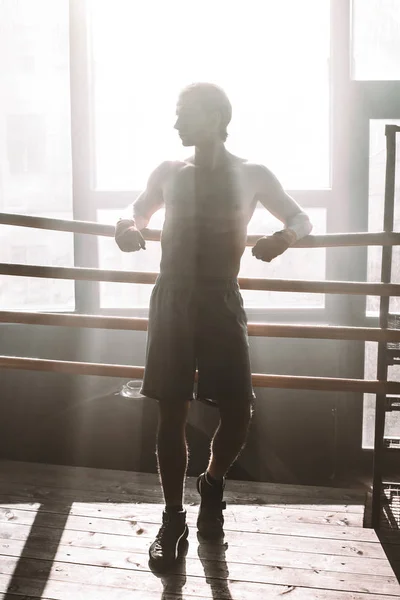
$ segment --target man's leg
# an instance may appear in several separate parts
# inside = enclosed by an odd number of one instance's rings
[[[230,281],[222,289],[209,290],[201,296],[200,320],[197,330],[198,364],[199,377],[198,390],[198,397],[209,399],[217,403],[220,411],[220,424],[212,440],[210,461],[207,472],[213,478],[221,480],[239,454],[245,443],[252,412],[253,395],[251,370],[247,329],[247,318],[239,288],[236,281]]]
[[[207,471],[198,477],[197,488],[201,496],[201,501],[197,524],[198,530],[202,537],[209,539],[221,538],[224,534],[223,529],[224,522],[223,511],[225,507],[223,496],[225,483],[224,477],[229,468],[238,456],[245,443],[252,412],[251,403],[234,404],[230,407],[220,407],[220,423],[212,440],[210,461]]]
[[[166,507],[182,507],[183,503],[183,498],[184,484],[188,460],[188,452],[186,440],[186,424],[190,402],[186,402],[172,405],[165,402],[159,402],[159,421],[157,439],[157,455],[159,471]]]
[[[188,528],[186,524],[186,512],[183,508],[183,492],[188,459],[188,454],[185,431],[189,404],[189,400],[183,403],[171,405],[166,402],[159,402],[159,422],[157,438],[157,455],[159,471],[166,506],[163,515],[163,523],[154,541],[149,548],[150,561],[154,568],[161,571],[167,568],[178,558],[180,543],[188,537]]]
[[[208,399],[217,403],[220,411],[220,424],[212,440],[210,461],[207,471],[198,477],[197,486],[201,499],[197,524],[199,532],[204,538],[222,538],[224,521],[223,512],[226,504],[223,500],[224,476],[239,454],[245,443],[252,412],[253,391],[247,331],[247,319],[237,282],[228,282],[225,287],[203,294],[200,314],[201,319],[197,329],[198,366],[199,375],[198,397]]]
[[[245,444],[246,440],[252,413],[252,409],[250,403],[246,403],[238,405],[234,403],[230,406],[220,406],[220,422],[211,443],[211,454],[207,472],[214,480],[222,480],[228,470],[239,455]]]
[[[146,356],[146,364],[142,391],[142,395],[159,400],[159,420],[157,436],[157,456],[159,473],[166,505],[163,514],[161,527],[149,550],[152,566],[158,569],[163,569],[174,562],[178,556],[182,541],[187,538],[186,512],[183,508],[183,494],[188,458],[185,430],[189,406],[193,391],[195,368],[194,337],[194,311],[193,294],[173,281],[161,276],[155,286],[151,297]]]

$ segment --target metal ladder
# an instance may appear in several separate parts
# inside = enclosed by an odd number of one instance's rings
[[[391,525],[400,530],[400,482],[383,481],[383,468],[385,456],[388,452],[400,450],[400,438],[385,438],[386,413],[394,411],[400,411],[400,396],[386,395],[376,395],[375,435],[373,462],[372,517],[372,527],[378,529],[381,525],[382,510],[390,504],[394,506],[396,513],[392,512],[392,517],[396,520]],[[386,141],[386,164],[384,210],[384,232],[393,232],[394,226],[396,152],[396,134],[400,132],[400,127],[395,125],[386,125],[385,129]],[[400,365],[400,344],[394,343],[380,342],[378,346],[378,357],[377,376],[378,380],[387,380],[388,374],[388,367],[392,365]],[[380,301],[379,327],[383,329],[391,328],[400,329],[400,315],[393,315],[389,314],[390,296],[381,296]],[[392,246],[384,246],[382,250],[381,283],[391,283],[392,259]]]

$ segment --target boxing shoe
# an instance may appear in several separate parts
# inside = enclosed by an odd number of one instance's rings
[[[150,566],[157,571],[163,571],[173,565],[179,555],[180,544],[187,539],[189,531],[186,522],[186,510],[171,512],[163,511],[162,524],[154,541],[149,548]]]
[[[226,504],[223,500],[223,494],[226,480],[218,481],[213,480],[211,483],[206,471],[197,478],[197,489],[201,497],[201,501],[199,511],[197,522],[198,533],[205,539],[210,540],[218,539],[224,536],[223,526],[224,524],[224,519],[222,511],[226,509]]]

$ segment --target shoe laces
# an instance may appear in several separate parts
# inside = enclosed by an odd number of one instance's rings
[[[163,543],[166,538],[168,535],[168,529],[167,529],[170,522],[168,515],[165,513],[163,516],[163,521],[154,541],[154,549],[157,553],[161,554],[163,549]]]
[[[161,543],[165,540],[163,539],[167,538],[170,534],[172,537],[174,524],[173,523],[173,518],[167,512],[163,512],[162,524],[156,537],[155,543]],[[176,526],[177,528],[181,526],[181,522],[177,521]]]

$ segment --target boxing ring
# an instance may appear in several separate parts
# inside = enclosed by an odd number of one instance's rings
[[[389,329],[389,301],[391,296],[400,296],[400,284],[391,283],[392,246],[400,245],[400,233],[393,233],[395,188],[396,133],[400,132],[400,126],[386,125],[387,151],[384,223],[384,231],[379,233],[351,233],[308,236],[294,244],[294,248],[382,246],[382,260],[381,283],[357,282],[285,280],[256,278],[239,278],[240,289],[289,292],[365,295],[380,296],[379,328],[344,326],[292,325],[248,323],[249,336],[353,340],[378,342],[378,378],[374,380],[339,378],[273,375],[253,373],[252,378],[254,387],[366,393],[375,394],[377,399],[373,477],[372,512],[372,526],[378,529],[383,499],[382,464],[385,450],[384,437],[385,414],[389,410],[400,410],[399,402],[388,401],[388,396],[400,397],[400,382],[389,381],[386,357],[388,344],[400,345],[400,329]],[[75,267],[58,267],[0,263],[0,275],[108,282],[154,284],[158,273],[146,272],[131,272]],[[73,327],[134,330],[147,330],[147,319],[76,314],[52,314],[36,312],[0,311],[0,323],[34,324]],[[77,362],[8,356],[0,356],[0,367],[7,369],[16,369],[125,378],[143,378],[144,368],[139,366]],[[95,223],[0,213],[0,224],[54,230],[79,234],[114,237],[114,226]],[[160,231],[143,230],[145,240],[160,241]],[[261,234],[248,236],[247,245],[253,246]]]

